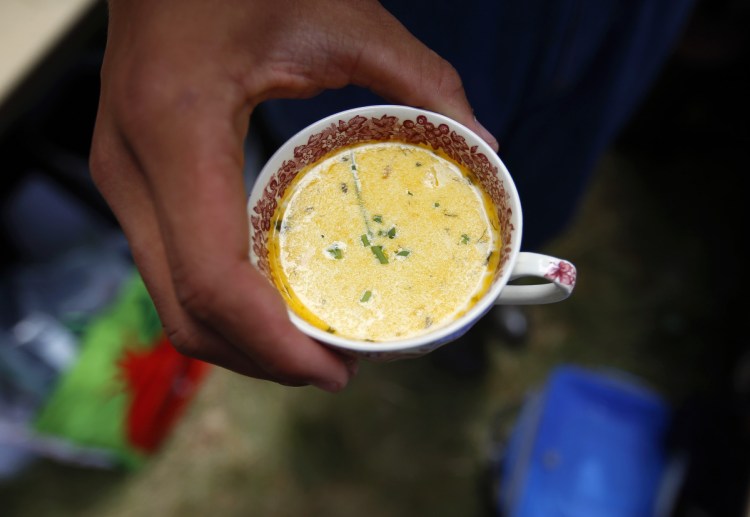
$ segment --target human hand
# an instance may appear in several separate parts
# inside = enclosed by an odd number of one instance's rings
[[[252,109],[265,99],[308,97],[324,89],[357,83],[394,102],[419,106],[451,116],[484,136],[496,148],[494,140],[474,119],[459,78],[451,66],[419,42],[375,0],[138,0],[110,0],[110,25],[102,75],[102,89],[91,154],[92,178],[116,215],[129,242],[136,263],[154,301],[170,341],[180,352],[249,376],[290,385],[312,384],[333,393],[343,388],[357,369],[355,363],[305,336],[292,325],[278,292],[248,263],[248,230],[242,174],[244,141]]]

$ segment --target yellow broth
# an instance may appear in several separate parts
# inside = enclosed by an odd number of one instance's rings
[[[413,337],[449,323],[467,311],[486,292],[499,259],[500,241],[497,216],[489,198],[467,171],[448,158],[424,147],[390,142],[364,144],[340,150],[300,173],[283,197],[273,219],[273,228],[269,236],[269,259],[273,280],[294,311],[309,322],[327,331],[358,340],[383,341]]]

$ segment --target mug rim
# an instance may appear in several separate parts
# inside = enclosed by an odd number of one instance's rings
[[[292,156],[296,147],[308,143],[310,137],[339,120],[349,120],[355,116],[396,115],[402,120],[408,116],[414,118],[425,116],[432,122],[445,124],[486,157],[497,170],[497,174],[505,190],[511,211],[510,220],[513,237],[509,245],[510,249],[501,274],[479,300],[463,314],[452,321],[433,330],[411,337],[381,341],[371,341],[349,338],[328,332],[309,323],[287,306],[290,321],[303,333],[327,345],[346,351],[365,353],[409,352],[426,346],[435,347],[459,337],[491,308],[510,278],[511,273],[520,251],[523,223],[521,203],[514,180],[501,158],[478,134],[459,122],[445,115],[424,109],[394,104],[379,104],[352,108],[329,115],[310,124],[285,141],[266,162],[258,175],[248,196],[247,213],[251,217],[254,206],[260,200],[267,183],[266,179],[277,172],[285,157]],[[258,268],[253,257],[257,258],[251,242],[249,254],[254,267]],[[249,235],[252,242],[253,230],[252,225],[249,229]]]

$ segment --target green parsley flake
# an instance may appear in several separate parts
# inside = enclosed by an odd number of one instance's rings
[[[326,250],[333,258],[339,260],[343,258],[343,254],[342,250],[335,245]]]
[[[382,265],[383,264],[388,264],[388,260],[382,248],[382,246],[371,246],[371,248],[372,252]]]

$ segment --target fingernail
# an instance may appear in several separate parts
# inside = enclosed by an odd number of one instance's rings
[[[343,384],[333,381],[327,381],[321,380],[319,381],[312,381],[311,384],[317,388],[330,393],[335,393],[343,389]]]
[[[479,129],[478,133],[493,149],[496,153],[499,149],[499,144],[496,138],[478,121],[475,116],[474,121]]]

